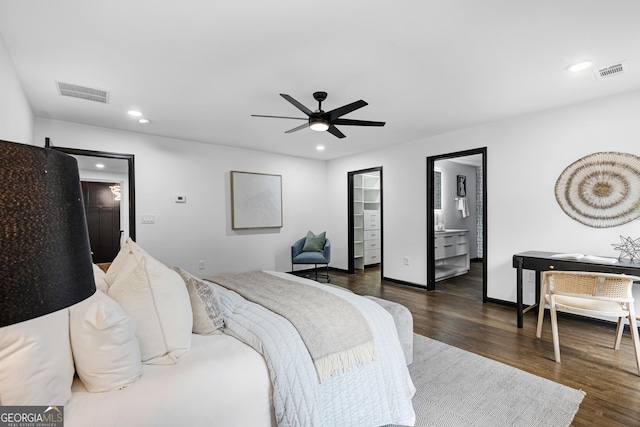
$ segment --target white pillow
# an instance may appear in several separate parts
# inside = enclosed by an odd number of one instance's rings
[[[215,288],[211,284],[204,281],[179,268],[174,269],[179,273],[186,285],[188,292],[193,313],[193,327],[192,332],[197,334],[208,335],[221,333],[220,329],[224,326],[223,317],[218,294]]]
[[[40,406],[65,406],[71,397],[71,387],[74,375],[73,362],[69,337],[69,315],[66,308],[41,317],[0,328],[0,405],[21,406],[25,405]]]
[[[97,289],[105,293],[105,295],[108,291],[108,286],[105,279],[106,275],[106,274],[98,265],[94,264],[93,265],[93,269],[95,284]]]
[[[141,378],[142,368],[139,345],[136,337],[134,324],[115,301],[102,292],[97,291],[93,296],[69,308],[71,344],[75,363],[76,372],[88,391],[93,392],[104,392],[122,388]]]
[[[116,281],[119,276],[127,274],[133,270],[137,264],[143,257],[147,253],[129,237],[126,241],[122,246],[106,273],[105,280],[108,286],[110,286]]]
[[[188,292],[181,277],[146,253],[133,270],[125,275],[119,275],[114,283],[110,286],[108,295],[112,297],[136,323],[136,333],[140,346],[142,362],[149,364],[175,364],[180,356],[190,348],[193,317]]]

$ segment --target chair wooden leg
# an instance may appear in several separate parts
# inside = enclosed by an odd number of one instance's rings
[[[539,304],[539,310],[537,323],[536,336],[537,338],[541,338],[542,329],[543,325],[545,308],[545,299],[541,297]]]
[[[637,322],[633,302],[629,303],[629,321],[632,339],[633,340],[634,350],[636,358],[636,363],[639,375],[640,373],[640,341]]]
[[[552,295],[551,302],[551,309],[550,307],[551,321],[553,338],[555,361],[559,364],[561,361],[560,355],[559,338],[557,319],[557,315],[554,298]]]
[[[616,338],[614,344],[614,350],[619,350],[624,329],[624,324],[623,317],[619,317],[618,320],[616,331]]]

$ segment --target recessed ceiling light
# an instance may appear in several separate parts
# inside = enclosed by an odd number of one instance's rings
[[[105,165],[101,163],[98,163],[94,166],[97,168],[101,169],[105,167]]]
[[[128,111],[128,114],[135,117],[139,117],[142,116],[142,113],[138,111],[133,110],[129,110],[131,111]]]
[[[137,121],[141,124],[147,124],[151,122],[148,119],[142,118]]]
[[[325,148],[325,146],[321,145],[319,145],[316,147],[317,151],[323,151]]]
[[[574,64],[568,67],[568,70],[572,72],[577,72],[585,70],[591,67],[593,63],[594,62],[590,60],[586,60]]]

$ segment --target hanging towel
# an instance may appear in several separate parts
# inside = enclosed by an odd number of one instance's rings
[[[462,214],[462,217],[465,218],[469,215],[469,211],[467,199],[466,197],[461,197],[459,198],[458,199],[458,210],[460,210]]]

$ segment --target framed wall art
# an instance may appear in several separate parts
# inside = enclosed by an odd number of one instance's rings
[[[466,176],[462,175],[457,175],[457,196],[460,197],[466,197]]]
[[[276,175],[235,171],[230,171],[231,195],[232,229],[279,228],[283,226],[282,215],[282,175]]]

